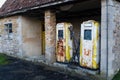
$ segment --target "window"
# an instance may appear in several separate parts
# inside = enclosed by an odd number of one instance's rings
[[[84,39],[87,40],[92,40],[92,34],[91,30],[84,30]]]
[[[6,36],[5,35],[6,39],[12,40],[12,32],[13,34],[12,27],[12,23],[7,23],[3,25],[5,26],[4,27]]]
[[[11,33],[12,33],[12,23],[8,23],[6,24],[5,25],[5,30],[8,34]]]
[[[58,38],[63,38],[63,30],[58,30]]]

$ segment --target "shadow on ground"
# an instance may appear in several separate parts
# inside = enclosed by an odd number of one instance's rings
[[[74,77],[63,73],[57,72],[59,71],[54,71],[48,70],[44,67],[46,66],[41,66],[33,63],[18,59],[10,57],[8,57],[8,59],[11,63],[4,65],[0,66],[0,80],[85,80],[82,78]]]

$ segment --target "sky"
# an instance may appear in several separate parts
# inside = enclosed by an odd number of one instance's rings
[[[3,5],[6,0],[0,0],[0,7]]]

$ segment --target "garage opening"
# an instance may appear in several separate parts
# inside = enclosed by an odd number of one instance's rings
[[[61,50],[61,53],[64,54],[65,52],[65,57],[62,55],[60,55],[64,57],[64,58],[60,58],[56,60],[61,63],[71,63],[71,62],[76,65],[78,65],[84,68],[95,70],[98,70],[100,67],[100,37],[100,33],[101,15],[101,1],[93,0],[89,0],[85,1],[74,3],[72,4],[67,4],[59,7],[56,12],[57,18],[57,22],[58,26],[55,28],[59,28],[57,30],[57,38],[59,38],[57,44],[59,44],[59,46],[55,46],[58,47],[59,47],[58,52],[59,54]],[[90,53],[92,54],[88,57],[87,58],[86,56],[87,60],[85,60],[84,65],[81,65],[81,60],[79,59],[83,57],[80,57],[82,54],[80,46],[82,44],[83,46],[82,40],[81,42],[82,36],[80,35],[85,35],[83,39],[84,40],[86,41],[84,45],[86,45],[86,49],[88,46],[88,49],[91,43],[91,49],[91,50],[86,50],[83,49],[85,54]],[[86,22],[87,23],[92,22],[96,24],[94,25],[92,25],[86,24],[89,25],[89,28],[84,29],[84,27],[82,27],[82,24]],[[93,41],[96,41],[92,38],[93,36],[91,35],[97,36],[99,37],[99,41],[98,39],[96,42]],[[90,27],[95,26],[99,27],[99,29],[95,28],[97,29],[95,31],[91,29]],[[65,27],[69,26],[69,27],[68,31],[62,27],[59,25],[64,25]],[[72,36],[74,40],[72,41],[73,43],[70,48],[71,40],[71,36]],[[63,47],[66,45],[66,47],[67,49],[60,47],[60,44],[63,44]],[[97,54],[95,61],[93,60],[94,56],[94,52],[96,56]],[[71,53],[69,52],[73,50],[73,53],[72,55]],[[93,46],[94,42],[96,44],[96,46]],[[96,48],[96,52],[95,50],[92,50],[94,48]],[[72,29],[69,28],[71,25],[72,27]],[[66,34],[70,35],[66,37]],[[68,44],[66,44],[66,41],[68,41]],[[67,53],[66,49],[67,50],[69,51]],[[83,60],[85,59],[84,57]],[[72,50],[70,50],[71,48]],[[72,59],[73,57],[73,61]],[[69,31],[70,30],[70,33]],[[85,32],[82,32],[83,31]],[[69,40],[66,40],[67,39]],[[65,40],[65,43],[64,42]]]
[[[45,36],[44,21],[44,11],[47,10],[52,10],[55,12],[56,12],[56,32],[56,39],[58,39],[58,41],[56,41],[56,51],[58,50],[60,54],[60,56],[57,55],[57,51],[56,54],[56,61],[60,63],[67,63],[67,64],[71,63],[78,66],[85,68],[92,69],[92,70],[96,70],[100,69],[100,53],[101,48],[99,44],[101,43],[100,39],[100,25],[97,24],[101,24],[101,1],[93,0],[85,0],[81,1],[78,1],[74,3],[70,3],[59,5],[57,5],[45,8],[33,10],[28,11],[25,13],[22,14],[25,16],[31,17],[39,21],[43,21],[40,23],[44,25],[41,26],[40,37],[41,35],[41,41],[40,41],[42,48],[41,46],[41,50],[40,54],[43,55],[45,55]],[[83,45],[86,45],[91,44],[91,45],[99,43],[98,45],[91,46],[91,48],[90,49],[96,48],[96,50],[86,50],[83,49],[85,54],[87,54],[91,53],[91,54],[88,58],[90,59],[86,60],[88,62],[84,62],[84,66],[81,66],[81,61],[80,63],[81,55],[81,39],[82,39],[81,35],[86,35],[84,36],[83,36],[83,40],[86,40],[87,43]],[[93,38],[93,35],[94,37],[96,33],[98,38],[99,36],[99,41],[96,42]],[[99,27],[99,30],[97,31],[92,30],[93,25],[94,26]],[[93,51],[95,53],[98,53],[96,57],[96,54],[95,55],[95,61],[93,61],[93,56],[94,58]],[[82,23],[90,27],[88,28],[82,27]],[[64,28],[61,26],[59,25],[63,25],[65,26]],[[57,28],[57,26],[60,26],[60,28]],[[92,23],[90,24],[85,24],[87,23]],[[90,48],[88,46],[88,48],[85,46],[88,49]],[[65,42],[65,43],[63,42],[64,40]],[[84,57],[83,61],[85,59]],[[83,30],[84,32],[81,31]],[[99,32],[99,34],[98,34],[97,33]],[[89,63],[89,67],[88,65]],[[96,24],[93,24],[94,23]]]

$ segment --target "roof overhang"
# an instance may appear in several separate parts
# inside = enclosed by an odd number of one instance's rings
[[[69,3],[74,2],[79,0],[58,0],[56,1],[51,3],[40,5],[35,6],[26,8],[13,11],[5,13],[1,15],[0,14],[0,18],[6,17],[18,14],[28,12],[26,11],[39,9],[46,8],[52,6],[59,5],[67,3]],[[83,1],[85,0],[80,0]]]

